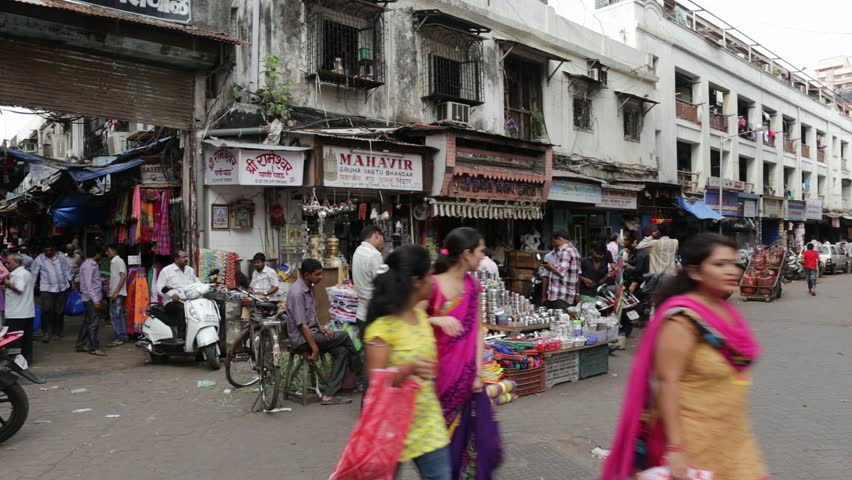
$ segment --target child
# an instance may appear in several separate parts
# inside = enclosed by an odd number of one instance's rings
[[[378,275],[374,280],[374,293],[368,308],[365,336],[368,370],[394,368],[399,370],[394,380],[394,386],[400,385],[407,377],[415,376],[422,386],[416,393],[414,418],[406,439],[400,463],[412,460],[417,468],[422,478],[432,480],[450,480],[449,438],[445,425],[440,404],[436,395],[433,381],[435,377],[437,364],[437,350],[432,325],[424,311],[415,306],[419,303],[428,299],[432,291],[431,262],[429,252],[421,246],[407,245],[393,251],[385,260],[385,265],[379,267]]]

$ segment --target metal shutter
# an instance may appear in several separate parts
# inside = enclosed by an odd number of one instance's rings
[[[0,38],[0,105],[19,106],[69,113],[120,119],[175,128],[188,129],[192,126],[194,79],[192,72],[114,58],[102,55],[7,38]]]

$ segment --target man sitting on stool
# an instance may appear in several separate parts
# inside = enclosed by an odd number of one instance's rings
[[[346,372],[351,367],[357,374],[361,368],[360,358],[349,335],[344,332],[334,332],[318,323],[316,304],[312,288],[321,281],[323,276],[322,264],[314,259],[305,259],[300,268],[300,277],[289,289],[287,297],[287,331],[294,351],[301,353],[309,353],[308,360],[314,362],[318,360],[320,353],[331,352],[333,364],[331,374],[321,401],[321,405],[330,405],[351,403],[351,398],[337,396],[342,386]]]
[[[178,250],[174,256],[174,262],[162,269],[157,280],[156,293],[162,296],[164,304],[164,309],[171,321],[176,321],[179,337],[184,339],[186,330],[184,306],[180,299],[179,292],[188,286],[198,281],[193,268],[188,265],[188,256],[185,250]]]

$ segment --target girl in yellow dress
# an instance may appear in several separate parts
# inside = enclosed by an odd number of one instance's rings
[[[367,324],[364,336],[367,355],[367,366],[369,370],[391,368],[399,369],[393,383],[396,387],[413,375],[421,385],[416,394],[414,418],[405,441],[400,463],[413,461],[423,480],[451,480],[450,468],[449,439],[440,405],[433,384],[437,368],[437,349],[432,325],[427,314],[416,305],[429,297],[432,291],[431,260],[427,250],[421,246],[407,245],[395,250],[389,255],[374,282],[374,292],[368,309]]]

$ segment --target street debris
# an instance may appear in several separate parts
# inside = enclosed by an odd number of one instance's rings
[[[266,410],[263,412],[268,413],[269,413],[290,412],[292,411],[292,408],[283,407],[279,407],[271,410]]]
[[[207,388],[212,387],[216,385],[216,382],[212,380],[199,380],[197,383],[197,388]]]
[[[89,412],[94,410],[91,408],[81,408],[79,409],[73,410],[72,413],[84,413]]]
[[[104,418],[118,418],[122,415],[118,414],[109,414],[104,416],[106,417]]]
[[[88,389],[86,388],[79,388],[77,389],[72,389],[71,392],[72,396],[74,394],[84,393],[88,391]]]
[[[49,424],[53,422],[50,420],[36,420],[31,423],[36,424]]]
[[[595,448],[591,450],[591,453],[595,458],[600,459],[605,459],[609,456],[610,452],[610,450],[599,448],[601,447],[595,447]]]

